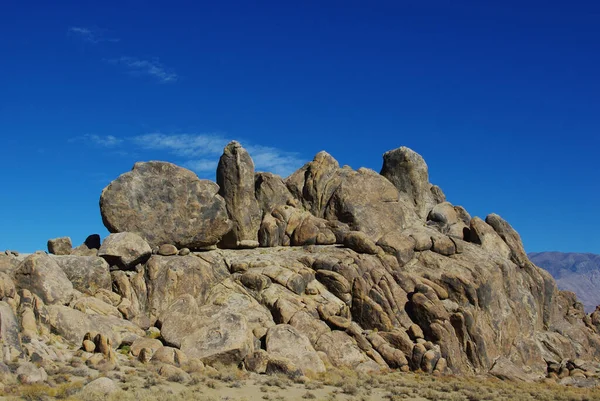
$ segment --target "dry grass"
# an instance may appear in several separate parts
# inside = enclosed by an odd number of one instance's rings
[[[169,383],[152,372],[138,371],[138,381],[129,380],[134,374],[128,369],[114,373],[113,378],[122,377],[120,382],[115,381],[123,389],[109,396],[80,393],[85,383],[72,376],[70,382],[67,370],[52,378],[52,386],[45,384],[27,385],[8,384],[3,388],[8,400],[42,400],[53,399],[95,401],[137,400],[146,401],[155,401],[168,399],[209,401],[226,399],[239,401],[256,399],[300,401],[308,399],[352,401],[397,400],[482,401],[488,400],[511,401],[585,401],[600,400],[600,388],[583,389],[548,383],[524,383],[504,382],[490,377],[459,377],[451,376],[439,377],[423,374],[392,372],[376,374],[363,374],[350,370],[333,369],[304,383],[297,383],[282,375],[267,376],[251,374],[230,366],[217,366],[215,370],[194,374],[188,383]]]

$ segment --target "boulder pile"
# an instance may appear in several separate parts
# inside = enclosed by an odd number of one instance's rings
[[[232,364],[257,373],[284,373],[291,376],[311,376],[335,367],[367,372],[395,369],[443,374],[490,374],[504,379],[534,380],[546,377],[564,383],[598,379],[600,355],[600,318],[586,315],[573,293],[559,291],[550,275],[529,261],[518,233],[500,216],[471,217],[465,209],[447,202],[441,189],[429,182],[427,165],[421,156],[404,147],[384,153],[382,172],[344,167],[324,151],[286,179],[270,173],[255,172],[251,156],[237,141],[226,146],[217,168],[217,183],[199,179],[193,172],[169,163],[155,161],[138,163],[103,190],[100,201],[102,220],[111,234],[102,241],[95,235],[74,249],[68,237],[49,240],[48,251],[25,256],[10,251],[0,257],[0,358],[27,373],[21,380],[45,380],[34,361],[50,366],[76,357],[85,359],[88,370],[114,370],[125,356],[156,367],[161,375],[186,379],[186,368],[205,369],[217,363]]]

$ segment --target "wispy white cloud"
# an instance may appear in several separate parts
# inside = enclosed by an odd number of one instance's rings
[[[83,136],[93,144],[103,147],[127,147],[128,151],[136,150],[143,155],[142,151],[156,153],[160,152],[164,159],[169,159],[182,166],[194,171],[204,177],[215,173],[219,158],[222,154],[224,147],[233,139],[217,134],[167,134],[155,132],[122,139],[113,136],[99,137],[92,135]],[[296,153],[269,146],[258,145],[242,139],[236,139],[247,149],[254,162],[256,171],[268,171],[286,177],[305,163]]]
[[[121,40],[117,38],[107,37],[104,30],[93,28],[77,26],[71,26],[68,30],[69,34],[77,37],[86,42],[96,44],[102,42],[118,42]]]
[[[143,135],[135,136],[132,140],[139,146],[146,149],[164,150],[181,157],[192,158],[208,155],[221,153],[226,144],[231,140],[217,134],[175,134],[149,133]]]
[[[69,142],[88,142],[95,145],[108,148],[115,147],[123,142],[123,139],[118,138],[112,135],[102,136],[97,135],[93,134],[84,134],[84,135],[69,139]]]
[[[216,134],[175,134],[151,133],[134,137],[132,140],[139,146],[148,150],[159,150],[174,155],[182,160],[182,165],[199,173],[203,173],[216,170],[217,165],[224,148],[233,138],[229,138]],[[253,159],[257,171],[268,171],[286,177],[304,164],[296,153],[285,151],[279,148],[253,144],[248,141],[237,139],[247,150]]]
[[[144,75],[152,77],[163,83],[172,83],[178,81],[178,75],[170,69],[168,69],[156,59],[150,60],[139,59],[134,57],[124,57],[108,60],[109,63],[123,66],[127,69],[129,73],[135,76],[140,76]]]
[[[218,160],[198,159],[200,160],[190,160],[182,163],[182,166],[195,172],[199,174],[212,173],[216,172],[218,165]]]

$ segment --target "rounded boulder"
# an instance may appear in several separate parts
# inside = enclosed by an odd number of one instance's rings
[[[232,224],[228,217],[224,199],[218,194],[219,186],[213,182],[200,179],[191,171],[167,162],[151,161],[136,163],[131,171],[123,174],[113,181],[103,190],[100,200],[100,206],[103,222],[111,233],[130,232],[139,233],[153,248],[165,244],[172,244],[179,248],[188,248],[195,249],[217,244],[226,233],[230,231]]]

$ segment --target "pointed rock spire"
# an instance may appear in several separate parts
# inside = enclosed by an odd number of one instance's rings
[[[254,248],[258,246],[258,234],[262,216],[262,212],[255,197],[254,164],[248,152],[236,141],[232,141],[224,148],[224,152],[219,161],[217,172],[217,183],[220,188],[219,193],[225,200],[227,211],[233,223],[233,229],[224,236],[221,242],[221,246],[227,248]]]

